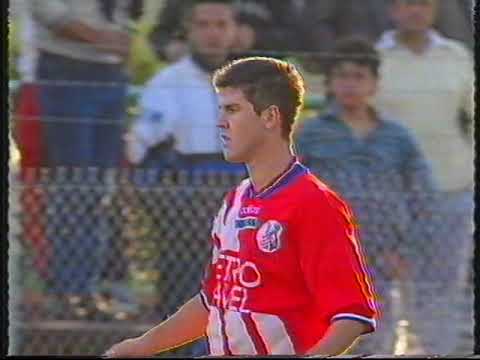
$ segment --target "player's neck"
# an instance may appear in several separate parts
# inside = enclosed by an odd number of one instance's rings
[[[267,151],[259,152],[255,158],[247,164],[246,163],[250,179],[256,192],[260,191],[270,184],[274,179],[287,170],[294,158],[294,156],[290,148],[290,146],[287,142],[283,142]]]

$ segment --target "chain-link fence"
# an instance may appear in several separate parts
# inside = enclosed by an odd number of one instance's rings
[[[11,124],[23,137],[23,160],[28,157],[39,167],[22,162],[21,171],[11,168],[9,193],[9,283],[10,355],[98,355],[120,340],[139,335],[172,314],[198,290],[205,265],[209,258],[211,223],[225,193],[240,181],[240,177],[229,173],[207,172],[192,174],[176,171],[106,168],[43,168],[42,156],[46,146],[38,141],[47,138],[41,131],[58,133],[53,144],[61,151],[66,138],[58,129],[73,123],[109,128],[101,141],[121,137],[119,129],[130,125],[133,118],[139,115],[138,98],[144,88],[125,84],[116,79],[98,83],[102,71],[90,74],[90,68],[85,72],[93,79],[72,78],[68,68],[63,72],[52,62],[54,77],[41,77],[33,83],[10,83],[11,92],[27,87],[26,101],[11,118]],[[401,184],[404,174],[390,173],[379,170],[355,174],[353,170],[339,171],[332,160],[311,169],[344,197],[353,207],[376,286],[383,315],[377,332],[361,341],[351,351],[395,354],[441,352],[455,343],[455,354],[469,354],[473,349],[472,278],[470,263],[472,252],[471,209],[472,193],[427,193],[422,190],[404,194]],[[330,58],[333,54],[322,51],[262,51],[263,55],[282,55],[305,68],[308,94],[300,125],[325,105],[325,76],[309,69],[316,61]],[[130,119],[124,119],[124,114],[105,114],[99,110],[80,116],[77,111],[69,113],[71,104],[55,98],[75,86],[84,86],[83,93],[71,92],[71,98],[101,97],[108,87],[120,84],[127,94],[126,100],[112,107],[117,110],[125,106]],[[160,355],[202,355],[201,341]],[[421,96],[432,91],[407,87],[403,91]],[[99,155],[117,154],[121,146],[113,146]],[[38,54],[26,51],[24,60],[33,62]],[[59,85],[58,89],[41,99],[38,94]],[[188,88],[182,96],[193,97]],[[104,89],[94,94],[93,89],[100,86]],[[88,99],[77,110],[87,108]],[[40,109],[46,102],[52,109]],[[92,164],[102,163],[93,156]],[[181,126],[190,128],[192,123],[187,122]]]
[[[226,190],[238,180],[228,176],[165,174],[160,179],[155,171],[120,172],[73,169],[49,170],[25,172],[22,182],[12,179],[11,192],[17,198],[11,202],[10,217],[19,220],[10,237],[11,241],[19,245],[21,254],[18,258],[20,274],[11,285],[14,292],[13,304],[18,315],[13,326],[18,327],[19,344],[15,354],[98,354],[107,346],[124,337],[137,334],[172,313],[198,290],[204,265],[208,259],[210,224]]]
[[[101,353],[112,344],[127,337],[137,336],[172,313],[198,290],[204,265],[208,261],[210,224],[226,191],[240,181],[239,176],[222,173],[203,173],[159,172],[155,170],[108,170],[59,168],[25,171],[11,176],[10,191],[10,277],[12,354],[25,355],[93,355]],[[387,293],[392,294],[393,317],[395,329],[383,331],[396,337],[397,347],[407,320],[423,324],[435,324],[444,309],[454,314],[464,332],[464,346],[457,351],[471,353],[472,329],[470,288],[466,294],[457,294],[454,284],[458,268],[446,268],[449,256],[462,248],[453,244],[459,217],[444,213],[437,207],[431,225],[424,223],[409,242],[418,244],[415,248],[407,247],[413,255],[408,259],[414,262],[402,268],[399,264],[388,266],[383,263],[386,251],[402,253],[402,236],[390,241],[363,239],[383,304]],[[382,208],[385,198],[364,197],[364,202],[375,208],[373,212],[366,209],[363,214],[376,214],[376,220],[359,215],[359,222],[369,222],[375,225],[368,227],[382,236],[396,231],[387,221],[389,209]],[[392,284],[402,276],[381,274],[378,269],[415,270],[399,286],[387,287],[385,283]],[[192,355],[195,345],[189,345],[168,354]],[[395,291],[405,288],[399,301]],[[435,206],[431,196],[426,202]],[[466,260],[470,257],[466,253],[461,256]],[[405,216],[420,215],[411,212]],[[353,205],[359,201],[352,198]]]

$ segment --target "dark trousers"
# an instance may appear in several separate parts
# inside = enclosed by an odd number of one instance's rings
[[[85,175],[88,166],[102,169],[119,167],[123,152],[122,137],[125,118],[127,78],[120,65],[109,65],[80,61],[42,52],[39,57],[37,76],[40,82],[39,91],[41,104],[47,167],[54,169],[61,167],[81,167],[79,175],[75,180],[69,179],[63,184],[58,183],[54,174],[50,181],[47,210],[47,234],[53,246],[53,272],[51,288],[52,292],[84,294],[90,293],[102,269],[104,258],[104,249],[112,239],[105,239],[105,227],[109,226],[101,211],[96,211],[107,193],[108,188],[88,183]]]

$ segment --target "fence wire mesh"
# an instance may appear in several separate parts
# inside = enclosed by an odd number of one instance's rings
[[[205,264],[209,260],[211,223],[226,192],[239,183],[242,177],[230,173],[212,172],[190,173],[160,169],[130,169],[83,167],[41,168],[46,164],[39,161],[40,168],[11,168],[9,194],[9,284],[10,355],[98,355],[118,341],[141,334],[173,313],[190,297],[198,291]],[[348,201],[354,210],[383,313],[377,333],[361,341],[352,349],[352,353],[377,353],[389,349],[388,354],[443,353],[442,341],[447,349],[460,333],[462,338],[454,352],[468,355],[473,349],[472,231],[471,194],[426,193],[422,189],[403,192],[404,174],[374,170],[357,175],[352,171],[340,172],[331,160],[310,168]],[[46,146],[34,142],[44,138],[43,130],[56,131],[55,145],[76,140],[78,128],[104,128],[106,135],[102,139],[120,138],[141,113],[138,100],[145,88],[114,79],[100,81],[100,73],[77,76],[53,66],[55,71],[32,82],[10,82],[11,92],[29,90],[24,99],[12,95],[13,102],[28,101],[10,116],[11,126],[25,136],[22,153],[36,159]],[[299,65],[306,74],[307,96],[299,122],[316,114],[327,104],[324,74],[317,72],[325,61],[334,59],[336,54],[329,51],[275,51],[256,49],[261,55],[287,58]],[[99,111],[79,115],[88,99],[76,110],[56,97],[72,93],[71,98],[98,97],[116,88],[127,93],[115,109],[125,106],[126,114],[105,114]],[[413,95],[418,98],[449,93],[454,89],[438,87],[428,78],[423,89],[410,86],[394,90],[396,96]],[[201,344],[197,342],[160,355],[188,356],[201,354]],[[452,133],[437,131],[430,134],[441,143],[452,140]],[[182,84],[189,98],[197,89],[194,85]],[[455,56],[459,70],[471,61]],[[191,121],[175,125],[182,131],[191,127]],[[53,91],[41,101],[39,94],[47,89]],[[50,102],[53,109],[40,109],[39,104]],[[142,163],[157,166],[158,158]],[[429,61],[435,63],[441,59],[432,55]],[[94,156],[90,164],[102,163]],[[166,90],[180,85],[162,85]],[[96,155],[107,156],[107,150]],[[22,40],[27,49],[32,45]]]
[[[102,353],[108,346],[127,337],[137,336],[172,313],[198,290],[204,265],[208,261],[210,225],[226,191],[239,182],[242,177],[225,173],[198,173],[193,175],[180,172],[134,171],[56,168],[25,171],[20,174],[12,173],[10,185],[10,276],[12,353],[20,355],[93,355]],[[373,209],[360,209],[358,218],[364,245],[370,262],[384,311],[391,317],[392,330],[383,331],[397,337],[401,327],[409,323],[435,324],[435,320],[446,315],[442,311],[454,312],[465,333],[465,345],[459,352],[469,353],[471,348],[471,287],[459,294],[456,285],[457,265],[448,261],[455,251],[465,251],[455,244],[455,233],[463,216],[450,209],[443,211],[438,195],[420,194],[398,222],[405,223],[407,218],[426,217],[409,235],[410,239],[395,234],[394,226],[385,220],[401,213],[392,207],[383,208],[385,197],[363,196],[350,185],[340,191],[356,210],[360,203],[366,204]],[[387,253],[403,255],[409,262],[407,266],[393,265]],[[188,345],[166,355],[192,355],[196,346]],[[375,179],[344,177],[350,181],[373,185]],[[390,286],[403,276],[393,272],[407,270],[400,286]],[[395,305],[395,291],[403,288],[400,303]],[[431,213],[425,213],[425,207],[418,204],[429,204]],[[468,260],[471,249],[461,256]]]
[[[210,224],[224,194],[239,179],[228,175],[218,176],[198,174],[191,176],[181,173],[164,174],[160,180],[155,172],[99,172],[92,169],[83,172],[79,168],[69,171],[64,169],[24,172],[22,181],[12,179],[11,190],[18,199],[12,202],[10,217],[17,219],[17,229],[11,233],[11,242],[17,242],[21,251],[21,274],[11,286],[19,290],[13,304],[17,311],[20,330],[27,341],[18,350],[25,354],[98,354],[101,347],[132,333],[130,326],[114,324],[112,328],[98,325],[98,331],[105,332],[105,337],[98,337],[92,326],[68,325],[83,320],[95,325],[100,322],[125,320],[152,325],[172,313],[198,290],[204,265],[208,259]],[[88,338],[73,336],[73,344],[52,335],[63,326],[83,333]],[[34,336],[37,332],[45,332],[44,337]],[[25,327],[26,322],[33,325]]]

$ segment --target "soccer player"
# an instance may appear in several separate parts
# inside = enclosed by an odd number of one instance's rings
[[[212,258],[207,267],[201,290],[173,315],[141,336],[123,341],[111,347],[104,355],[111,357],[149,356],[181,345],[203,336],[207,337],[210,355],[335,355],[346,351],[358,337],[375,329],[378,314],[373,289],[355,227],[355,221],[348,206],[296,159],[291,149],[291,128],[303,104],[304,87],[302,77],[292,64],[269,58],[254,57],[235,61],[216,71],[213,82],[219,97],[220,114],[218,124],[224,155],[228,161],[245,163],[250,176],[227,195],[213,223],[212,234]]]

